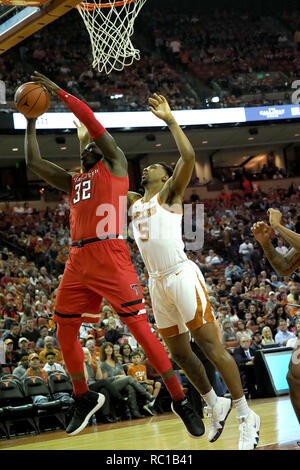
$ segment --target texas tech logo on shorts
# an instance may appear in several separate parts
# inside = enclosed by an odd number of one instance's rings
[[[137,284],[131,284],[130,287],[132,289],[136,292],[137,297],[141,296],[140,289],[139,290],[139,285]]]

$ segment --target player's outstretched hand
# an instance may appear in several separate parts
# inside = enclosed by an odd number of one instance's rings
[[[275,229],[281,224],[282,215],[280,211],[275,209],[270,208],[267,212],[268,213],[270,225]]]
[[[254,236],[259,243],[263,245],[263,244],[267,243],[271,236],[272,230],[270,226],[263,222],[258,222],[253,225],[251,229]]]
[[[167,123],[167,124],[173,120],[174,120],[170,107],[165,97],[161,95],[155,94],[154,92],[153,97],[149,98],[150,109],[153,114]]]
[[[77,129],[77,134],[79,141],[85,141],[89,139],[90,138],[89,133],[85,125],[82,123],[80,121],[79,125],[78,122],[74,120],[73,122]]]
[[[45,76],[40,73],[36,71],[35,70],[33,75],[31,75],[31,79],[35,82],[40,84],[44,86],[52,95],[56,96],[61,89],[61,88]]]

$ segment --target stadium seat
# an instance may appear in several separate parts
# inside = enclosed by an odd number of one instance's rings
[[[233,348],[238,347],[240,343],[238,342],[240,341],[227,341],[229,342],[224,342],[225,349],[226,348]]]
[[[23,384],[23,388],[25,396],[32,399],[38,395],[42,395],[47,397],[49,401],[40,403],[34,403],[35,413],[35,418],[40,431],[40,418],[47,418],[52,416],[56,417],[59,422],[65,430],[66,425],[65,414],[64,410],[62,410],[62,404],[60,400],[53,400],[51,395],[50,390],[41,377],[37,376],[29,376],[24,378]]]
[[[59,371],[53,371],[55,372],[51,372],[48,376],[48,379],[49,389],[52,395],[52,396],[56,393],[62,392],[71,393],[73,392],[73,387],[70,378],[65,374]]]
[[[32,431],[32,427],[37,434],[39,431],[34,418],[34,407],[25,396],[21,386],[18,381],[8,378],[0,378],[0,407],[2,410],[1,415],[1,422],[3,425],[2,429],[5,431],[6,436],[10,437],[11,426],[14,425],[15,429],[15,434],[18,434],[17,431],[18,430],[17,423],[22,421],[30,424],[31,429]]]

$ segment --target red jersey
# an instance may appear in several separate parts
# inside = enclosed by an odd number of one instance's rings
[[[122,233],[127,202],[127,194],[129,187],[129,183],[128,176],[120,177],[113,175],[107,168],[102,160],[95,164],[91,170],[86,173],[79,173],[72,176],[72,185],[70,197],[70,230],[72,242],[109,235],[118,235]]]

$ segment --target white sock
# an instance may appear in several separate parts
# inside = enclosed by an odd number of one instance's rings
[[[232,402],[233,408],[236,408],[237,412],[237,418],[245,417],[249,414],[250,410],[247,403],[245,396],[244,395],[239,399],[233,400]]]
[[[213,388],[211,388],[211,390],[206,394],[202,394],[202,396],[205,401],[210,408],[213,408],[215,405],[217,401],[217,397],[218,398]]]

